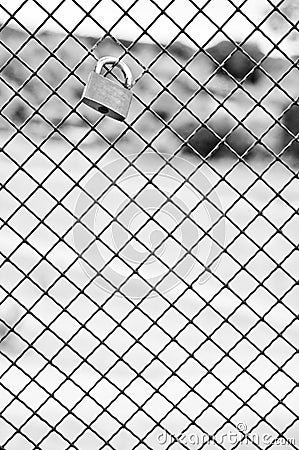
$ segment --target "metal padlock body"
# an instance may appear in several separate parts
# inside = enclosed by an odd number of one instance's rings
[[[87,83],[83,92],[82,101],[92,108],[100,112],[117,120],[122,121],[127,117],[132,98],[132,94],[130,90],[132,83],[132,76],[130,70],[123,62],[119,62],[115,57],[104,57],[99,60],[96,67],[96,71],[92,72],[89,76]],[[125,77],[125,88],[123,85],[105,77],[100,72],[105,64],[114,64],[120,67]]]

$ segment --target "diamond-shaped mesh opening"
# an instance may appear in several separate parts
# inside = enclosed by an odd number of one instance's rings
[[[0,240],[0,371],[0,447],[7,450],[60,448],[67,449],[123,449],[236,448],[244,444],[259,449],[280,447],[298,448],[298,215],[298,26],[299,12],[297,1],[211,0],[130,0],[61,1],[26,0],[17,2],[3,1],[0,6],[1,37],[0,52],[0,140],[1,207]],[[99,58],[110,55],[127,64],[133,74],[132,101],[128,115],[122,123],[106,117],[82,102],[82,91]],[[117,82],[126,91],[125,80],[119,68],[106,65],[101,73],[106,83]]]

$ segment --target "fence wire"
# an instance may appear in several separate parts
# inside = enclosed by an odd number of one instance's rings
[[[136,1],[132,2],[94,1],[91,8],[76,1],[62,0],[50,8],[45,2],[23,0],[14,10],[4,1],[0,8],[2,18],[0,56],[1,197],[0,406],[0,443],[3,449],[188,449],[248,447],[262,449],[283,446],[299,449],[298,398],[298,107],[298,60],[283,43],[297,40],[296,2],[268,2],[261,20],[253,20],[247,6],[253,2],[226,0],[220,25],[216,2],[180,2],[191,12],[185,22],[173,10],[177,2]],[[99,57],[111,55],[128,64],[134,79],[131,108],[125,122],[116,122],[81,103],[83,88]],[[227,26],[236,18],[247,23],[251,30],[242,41],[233,40]],[[204,44],[199,45],[192,25],[207,23],[213,30]],[[40,24],[27,26],[22,13],[39,10]],[[124,85],[118,68],[106,67],[102,75]],[[82,35],[82,27],[87,22],[98,26],[99,38]],[[60,17],[76,11],[80,18],[71,30]],[[119,37],[118,27],[124,25],[138,31],[133,39]],[[103,18],[109,9],[118,11],[112,25],[106,28]],[[167,23],[172,35],[163,45],[158,33]],[[135,11],[143,7],[143,21]],[[257,43],[266,41],[268,50]]]

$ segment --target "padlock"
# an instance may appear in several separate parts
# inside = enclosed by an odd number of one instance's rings
[[[132,97],[131,89],[133,82],[131,71],[127,65],[123,62],[118,60],[117,58],[108,56],[109,57],[103,57],[98,60],[95,71],[91,72],[88,80],[83,92],[82,101],[89,106],[101,113],[120,121],[122,121],[127,117]],[[121,69],[125,79],[125,86],[101,75],[102,67],[107,64],[114,64]]]

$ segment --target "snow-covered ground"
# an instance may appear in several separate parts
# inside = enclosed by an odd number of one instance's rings
[[[298,251],[291,252],[298,243],[298,177],[278,162],[260,177],[269,161],[254,166],[255,173],[243,163],[230,170],[233,162],[215,161],[212,167],[203,164],[196,172],[197,177],[207,179],[226,213],[225,240],[218,243],[227,249],[211,277],[183,293],[185,286],[183,281],[161,296],[146,296],[141,302],[114,295],[91,281],[76,258],[72,228],[74,218],[68,211],[75,213],[80,190],[74,183],[88,173],[87,180],[95,172],[92,163],[105,153],[98,141],[75,147],[85,129],[72,131],[74,146],[53,138],[43,144],[40,151],[19,135],[10,142],[8,134],[2,133],[1,144],[8,155],[25,169],[21,171],[3,152],[0,156],[0,172],[1,184],[12,177],[0,194],[1,298],[1,318],[16,328],[1,345],[0,364],[0,444],[7,442],[6,450],[52,449],[99,449],[166,448],[170,441],[164,442],[162,428],[176,436],[186,431],[186,448],[196,449],[206,433],[212,434],[231,418],[217,435],[225,448],[232,448],[229,432],[237,433],[237,427],[263,448],[269,443],[264,436],[277,437],[275,429],[299,444],[298,423],[283,432],[298,416],[298,343],[298,290],[299,262]],[[112,149],[97,166],[107,171],[115,159],[116,154]],[[209,229],[211,223],[202,216],[202,229]],[[69,230],[66,237],[51,250],[56,241]],[[188,206],[188,196],[181,196],[184,206]],[[41,137],[32,135],[33,142],[39,144]],[[253,443],[247,442],[247,448],[257,448]],[[59,204],[69,189],[71,193]],[[245,234],[241,232],[252,221]],[[178,444],[171,448],[184,448]]]

